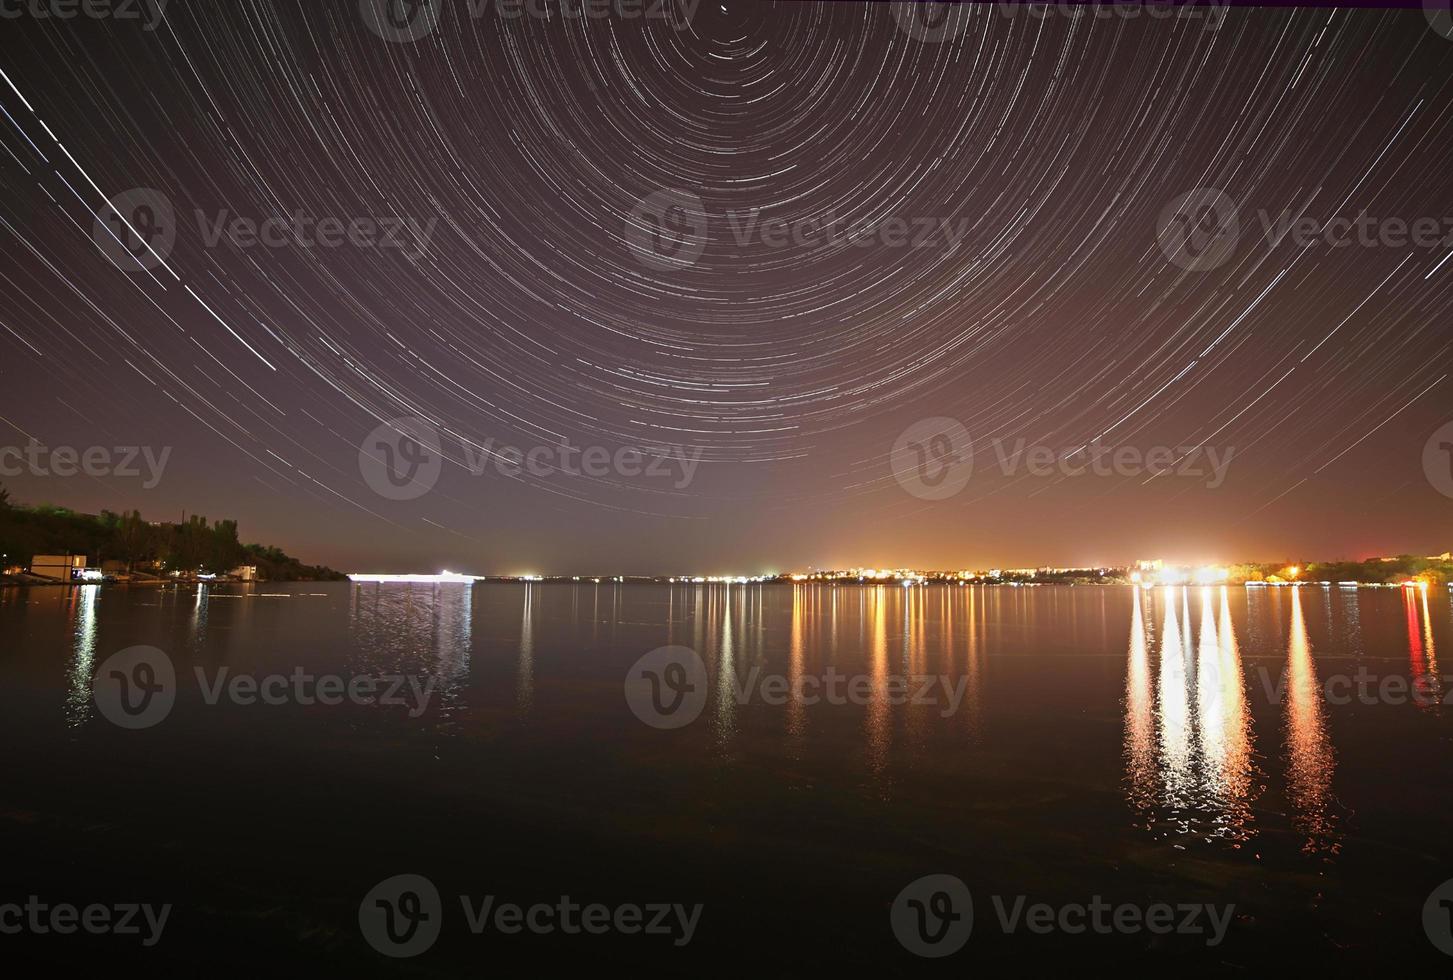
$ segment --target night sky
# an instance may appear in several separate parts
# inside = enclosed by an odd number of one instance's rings
[[[1453,125],[1453,45],[1420,10],[1235,9],[1176,17],[1036,16],[989,6],[957,8],[942,22],[880,3],[721,3],[644,0],[599,17],[535,17],[514,7],[442,1],[437,23],[377,21],[357,0],[171,0],[163,20],[18,18],[0,22],[0,238],[0,446],[172,447],[156,487],[125,475],[0,477],[16,499],[175,520],[184,512],[239,519],[242,535],[345,570],[724,573],[861,565],[967,567],[1434,553],[1453,547],[1453,503],[1423,465],[1428,438],[1453,416]],[[1212,447],[1231,456],[1223,480],[1142,473],[1038,475],[1000,465],[1019,440],[1064,454],[1097,438],[1107,447]],[[933,417],[955,418],[974,441],[972,478],[942,500],[909,492],[889,464],[900,432]],[[408,500],[374,491],[360,450],[383,421],[425,419],[445,458],[435,485]],[[471,456],[558,446],[676,448],[700,466],[583,473],[469,472]],[[1437,244],[1267,241],[1259,214],[1436,221]],[[1198,187],[1224,191],[1240,230],[1203,264],[1166,254],[1166,209]],[[131,270],[103,240],[112,198],[138,187],[162,196],[117,199],[157,250]],[[225,224],[298,214],[304,231],[254,243]],[[328,245],[319,219],[379,232]]]

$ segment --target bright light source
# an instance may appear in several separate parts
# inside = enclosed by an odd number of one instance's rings
[[[471,583],[479,580],[483,577],[466,575],[444,571],[437,575],[408,573],[404,574],[378,573],[350,573],[348,577],[351,581],[381,583]]]

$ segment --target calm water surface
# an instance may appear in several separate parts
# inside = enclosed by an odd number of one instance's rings
[[[99,954],[171,967],[254,974],[263,967],[445,977],[511,963],[649,965],[669,975],[799,975],[848,965],[890,975],[996,966],[1115,963],[1193,971],[1257,970],[1272,960],[1329,969],[1388,963],[1446,965],[1422,927],[1424,899],[1453,874],[1451,717],[1438,659],[1453,657],[1446,590],[1026,588],[930,587],[297,584],[256,586],[0,590],[0,675],[6,760],[0,795],[4,894],[74,902],[141,900],[175,905],[164,940],[153,949],[115,948],[109,939],[29,937],[24,952],[57,963]],[[470,935],[458,910],[460,894],[511,902],[702,903],[701,923],[687,946],[659,936]],[[1234,903],[1225,941],[1209,949],[1203,936],[1006,934],[991,908],[991,895],[1055,903]],[[409,675],[433,684],[427,705],[210,703],[194,669],[205,675]],[[403,872],[429,877],[450,905],[438,943],[417,959],[386,960],[359,939],[359,901],[378,881]],[[909,955],[889,929],[889,908],[904,885],[931,872],[958,875],[975,897],[973,936],[960,954],[938,962]],[[97,710],[91,679],[108,656],[139,643],[162,649],[178,673],[175,707],[154,727],[123,731]],[[623,686],[638,657],[666,644],[697,651],[709,682],[699,718],[674,730],[645,725],[628,706]],[[857,696],[810,698],[816,680],[837,674]]]

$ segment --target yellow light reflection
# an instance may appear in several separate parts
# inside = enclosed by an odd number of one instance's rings
[[[891,710],[888,698],[888,668],[887,626],[885,607],[886,591],[882,585],[868,589],[867,606],[871,636],[870,652],[872,685],[867,715],[868,767],[876,774],[882,774],[886,769],[891,738]]]
[[[1293,590],[1291,627],[1288,650],[1285,720],[1288,757],[1288,791],[1293,811],[1293,824],[1305,837],[1302,852],[1336,851],[1334,815],[1330,811],[1331,782],[1335,767],[1334,752],[1326,729],[1321,692],[1302,611],[1300,590]]]
[[[1154,707],[1151,686],[1149,651],[1142,608],[1141,589],[1134,591],[1127,669],[1126,692],[1126,726],[1125,745],[1128,791],[1132,806],[1139,811],[1147,811],[1153,806],[1158,794],[1158,782],[1155,757]]]
[[[792,588],[792,604],[789,653],[789,670],[790,696],[787,707],[787,730],[790,736],[799,739],[805,735],[807,721],[802,689],[805,664],[804,636],[805,598],[804,593],[808,586],[794,584]]]

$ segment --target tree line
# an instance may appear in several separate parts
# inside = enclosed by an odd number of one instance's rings
[[[179,523],[156,523],[145,521],[137,510],[117,512],[104,510],[98,515],[83,514],[52,505],[22,506],[12,503],[7,491],[0,486],[0,552],[6,565],[25,565],[34,555],[85,554],[93,564],[110,559],[125,562],[130,569],[160,561],[165,570],[225,574],[242,565],[257,565],[260,576],[273,581],[303,579],[341,579],[347,577],[327,567],[305,565],[275,547],[240,542],[236,520],[209,520],[196,514]]]

